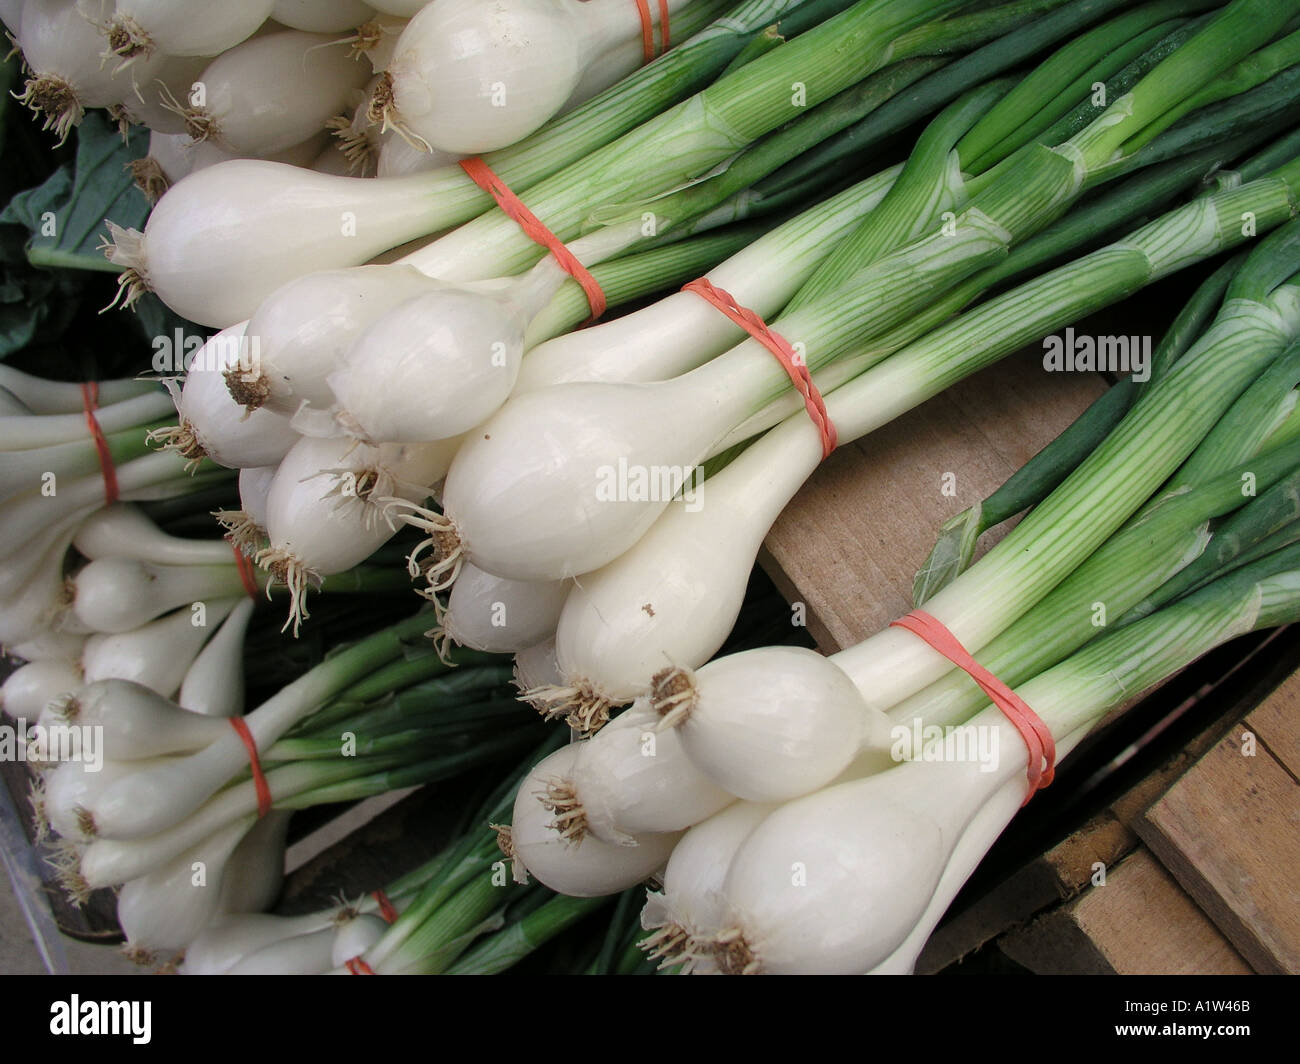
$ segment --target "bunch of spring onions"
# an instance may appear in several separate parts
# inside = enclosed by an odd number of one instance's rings
[[[587,937],[593,912],[609,903],[607,897],[577,898],[558,896],[539,883],[529,882],[523,868],[499,850],[504,841],[508,851],[509,830],[504,825],[521,781],[538,758],[555,749],[562,737],[551,729],[539,747],[483,798],[468,800],[449,843],[431,859],[379,891],[317,911],[288,916],[249,914],[222,916],[189,944],[180,971],[189,974],[279,974],[397,972],[488,974],[507,970],[561,934],[570,938],[579,956],[575,967],[594,973],[648,973],[653,970],[638,948],[640,891],[628,890],[617,900],[604,933],[594,940]],[[442,692],[437,699],[449,706],[453,690],[464,692],[465,714],[479,713],[476,677],[494,673],[496,682],[510,671],[505,665],[444,672],[433,682]],[[763,625],[746,624],[734,646],[756,646],[787,633],[779,622]],[[771,595],[751,598],[753,618],[780,612]],[[337,726],[323,710],[312,719],[316,733]],[[418,687],[397,697],[420,697]],[[450,719],[446,707],[434,719]],[[498,703],[504,716],[511,702]]]
[[[246,747],[229,720],[193,712],[139,683],[114,679],[87,684],[51,702],[40,715],[32,757],[48,761],[35,786],[34,801],[40,823],[58,836],[55,861],[63,887],[78,901],[96,888],[118,888],[117,914],[131,955],[142,960],[176,955],[217,917],[262,911],[276,899],[283,876],[285,843],[290,811],[328,803],[351,801],[448,777],[511,756],[535,744],[538,725],[508,694],[509,666],[481,654],[458,654],[454,673],[419,636],[429,619],[419,616],[344,647],[241,719],[258,751],[256,777]],[[61,758],[56,737],[75,731],[94,734],[95,760]],[[242,765],[227,755],[242,750]]]
[[[493,974],[505,971],[608,904],[609,898],[577,899],[554,895],[540,885],[516,882],[510,863],[500,852],[486,822],[506,811],[527,765],[514,771],[477,809],[472,805],[446,845],[429,860],[379,890],[314,911],[288,916],[264,914],[229,915],[214,922],[190,943],[178,972],[192,975],[311,974]],[[588,948],[584,971],[646,972],[650,970],[634,942],[640,930],[635,918],[638,891],[628,891],[616,902],[606,931]]]
[[[907,971],[953,896],[1032,789],[1042,757],[969,677],[909,631],[892,627],[830,658],[778,648],[724,657],[696,671],[666,670],[649,698],[571,754],[567,749],[539,763],[515,805],[514,849],[532,872],[567,893],[583,895],[621,889],[634,874],[643,838],[656,868],[665,833],[686,828],[643,915],[656,955],[704,972]],[[1294,419],[1300,328],[1300,222],[1291,222],[1210,277],[1166,337],[1132,407],[1102,440],[1084,448],[1068,437],[1020,481],[1055,467],[1057,484],[1003,542],[928,600],[925,608],[1024,700],[1050,729],[1058,761],[1109,711],[1224,641],[1300,617],[1300,564],[1294,499],[1300,462]],[[647,735],[657,740],[656,756],[635,758]],[[899,735],[923,737],[914,750]]]
[[[393,534],[396,511],[420,516],[468,431],[483,423],[514,391],[525,352],[581,323],[592,309],[578,284],[520,231],[459,166],[403,178],[325,178],[295,166],[257,161],[211,166],[163,195],[142,234],[114,229],[110,258],[125,267],[124,292],[151,287],[174,309],[199,322],[223,327],[192,365],[176,395],[181,423],[157,436],[183,455],[241,469],[242,513],[227,514],[231,534],[290,595],[290,621],[297,630],[307,588],[362,561]],[[750,1],[709,22],[723,5],[696,0],[674,14],[681,45],[488,161],[592,273],[610,307],[692,278],[748,245],[752,257],[784,248],[810,272],[829,245],[885,193],[890,174],[779,229],[774,250],[755,246],[769,215],[826,192],[827,172],[784,178],[769,190],[763,184],[792,157],[843,133],[955,53],[1001,38],[1012,28],[1036,27],[1034,38],[999,60],[1005,67],[1037,42],[1059,38],[1092,16],[1090,11],[1037,28],[1037,16],[1063,4],[1036,0],[935,20],[960,5]],[[425,23],[416,18],[396,43],[403,73],[390,79],[399,132],[414,121],[409,74],[423,47],[402,44]],[[478,214],[479,218],[395,263],[356,265],[404,240]],[[815,84],[775,99],[762,87],[822,55],[837,57]],[[518,16],[567,33],[573,12],[520,2]],[[895,129],[956,93],[954,75],[940,93],[903,109],[891,120]],[[428,17],[462,24],[482,18],[482,7],[442,3]],[[607,216],[594,231],[577,238],[584,214],[598,206]],[[505,63],[487,44],[476,62]],[[777,16],[786,40],[765,33]],[[262,47],[273,35],[255,37],[238,48]],[[845,56],[846,40],[872,58]],[[628,362],[629,374],[664,373]],[[520,117],[509,102],[496,109],[512,120]],[[554,187],[554,208],[535,192]],[[217,213],[224,219],[218,230],[201,221]],[[524,99],[504,73],[510,100]],[[681,161],[667,166],[667,145]]]
[[[209,490],[230,485],[230,474],[207,461],[189,472],[180,456],[150,445],[172,405],[164,392],[149,382],[117,381],[100,384],[94,416],[104,442],[103,456],[86,417],[83,387],[46,381],[6,367],[0,373],[5,411],[0,417],[4,462],[0,485],[0,641],[10,654],[29,662],[4,681],[4,706],[12,716],[34,719],[52,698],[87,683],[114,678],[138,682],[197,711],[228,717],[241,709],[244,689],[238,663],[255,602],[269,587],[267,576],[241,564],[240,556],[219,538],[193,539],[166,534],[138,507],[151,501],[188,499],[201,506]],[[360,566],[332,578],[329,591],[368,592],[397,590],[403,583],[391,568]]]
[[[1112,45],[1115,31],[1132,32],[1130,13],[1052,55],[1012,90],[1000,83],[966,93],[932,122],[889,191],[796,294],[774,328],[800,344],[844,444],[1082,311],[1114,300],[1176,267],[1262,232],[1291,215],[1293,145],[1284,138],[1262,152],[1253,151],[1277,132],[1270,117],[1251,135],[1241,117],[1255,109],[1274,116],[1273,80],[1201,114],[1195,111],[1117,161],[1111,157],[1091,183],[1140,167],[1131,177],[1086,199],[1045,229],[1079,193],[1067,182],[1032,183],[1022,168],[1069,158],[1101,130],[1122,139],[1127,123],[1152,117],[1128,100],[1147,100],[1171,80],[1218,80],[1203,71],[1202,52],[1235,24],[1220,17],[1175,34],[1176,51],[1163,36],[1132,89],[1053,152],[1032,140],[1016,151],[1027,131],[1052,119],[1038,114],[1043,89],[1062,77],[1060,57],[1084,62]],[[428,546],[436,588],[467,578],[469,589],[451,588],[447,629],[477,646],[494,602],[530,622],[542,614],[555,622],[555,663],[531,691],[543,710],[584,729],[600,725],[610,707],[644,693],[663,664],[698,667],[717,650],[734,620],[740,593],[766,530],[823,456],[819,440],[779,364],[752,338],[691,371],[650,384],[571,381],[519,395],[460,447],[447,476],[441,513],[414,517],[433,533]],[[1098,238],[1118,237],[1154,205],[1185,195],[1206,172],[1229,164],[1250,181],[1217,197],[1205,196],[1065,272],[1048,273],[976,308],[965,327],[944,321],[983,293]],[[656,359],[669,350],[654,326],[676,313],[722,316],[693,294],[681,294],[656,307],[572,338],[580,350],[603,328],[613,333],[609,348],[638,358],[632,319],[653,338]],[[961,154],[999,136],[1009,154],[984,177],[952,177]],[[788,417],[790,421],[700,484],[699,466]],[[748,283],[784,270],[780,259],[726,277],[727,289],[748,305]],[[498,634],[494,648],[524,651],[540,624]],[[1147,242],[1152,250],[1126,269],[1106,265],[1121,249]],[[942,209],[973,187],[978,193],[960,215]],[[899,248],[921,215],[934,230]],[[1070,278],[1095,273],[1105,278],[1094,290]],[[1240,224],[1241,214],[1270,219],[1264,229]],[[565,437],[543,433],[545,423],[573,426]],[[997,336],[996,345],[973,346],[969,336]],[[1298,80],[1290,76],[1283,95],[1293,99]],[[1167,245],[1186,257],[1166,258]],[[689,350],[702,331],[681,342]]]

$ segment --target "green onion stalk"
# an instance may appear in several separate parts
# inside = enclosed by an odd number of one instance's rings
[[[1119,240],[1003,293],[902,349],[824,397],[842,443],[859,438],[967,376],[1053,330],[1200,259],[1232,249],[1250,238],[1241,216],[1250,212],[1280,230],[1258,242],[1229,284],[1223,310],[1182,359],[1142,397],[1109,436],[993,550],[926,603],[926,610],[977,656],[1111,539],[1181,466],[1251,381],[1293,341],[1300,322],[1296,288],[1287,281],[1291,238],[1300,164],[1238,188],[1196,199]],[[710,693],[715,663],[690,672],[679,667],[655,677],[652,701],[666,727],[679,726],[691,760],[728,792],[762,802],[793,797],[832,781],[867,738],[845,743],[845,730],[917,713],[917,704],[899,704],[955,672],[952,663],[910,632],[892,626],[829,658],[857,693],[803,706],[800,727],[807,740],[780,746],[786,710],[772,705],[765,671],[789,668],[781,655],[753,652],[745,669],[733,655],[731,667],[745,675],[744,698]],[[776,514],[821,461],[821,436],[804,413],[790,419],[755,443],[713,480],[712,499],[738,492],[751,507]],[[1240,481],[1231,477],[1175,503],[1121,544],[1144,557],[1151,532],[1170,537],[1151,581],[1129,588],[1108,615],[1113,621],[1204,548],[1203,524],[1241,506]],[[1083,576],[1064,627],[1090,638],[1096,581]],[[738,727],[771,755],[756,762],[722,739]],[[1266,487],[1291,470],[1280,456],[1260,480]],[[730,527],[708,529],[711,536],[733,535]],[[965,677],[953,685],[966,694]]]
[[[1148,390],[1106,440],[996,548],[932,599],[926,605],[974,653],[1047,593],[1120,527],[1188,457],[1249,382],[1290,344],[1300,326],[1296,287],[1287,280],[1297,263],[1293,246],[1297,223],[1293,221],[1259,243],[1228,286],[1223,309],[1197,342],[1158,384]],[[1045,319],[1059,299],[1047,294],[1067,277],[1101,298],[1078,302],[1098,306],[1108,291],[1118,293],[1187,264],[1183,252],[1198,244],[1214,251],[1240,243],[1246,204],[1212,197],[1199,200],[1076,264],[1021,287],[1020,294],[1041,287]],[[900,632],[887,631],[839,655],[843,664],[873,681],[862,685],[885,710],[948,671],[923,646],[919,649]],[[1251,184],[1272,201],[1278,222],[1293,214],[1299,166],[1294,162],[1273,177]],[[892,391],[911,376],[910,357],[890,360],[852,385]],[[968,316],[988,324],[1007,303],[1003,296]],[[1006,326],[1025,340],[1042,333],[1036,322],[1021,321]],[[953,357],[930,338],[920,346]],[[1207,247],[1193,230],[1202,226],[1209,239]],[[953,378],[939,369],[933,383]],[[950,329],[943,341],[959,339]]]
[[[497,761],[537,743],[534,721],[510,696],[509,673],[499,658],[458,650],[452,658],[466,667],[449,677],[450,666],[431,649],[382,667],[383,649],[392,652],[395,632],[390,629],[336,653],[262,706],[266,708],[287,693],[328,690],[332,680],[338,703],[324,696],[320,721],[308,708],[292,736],[257,744],[270,809],[289,810],[358,799],[442,779]],[[251,825],[263,808],[262,788],[252,775],[245,749],[242,764],[220,788],[185,815],[163,810],[164,826],[146,834],[114,837],[99,825],[110,805],[87,800],[78,813],[89,837],[68,855],[63,876],[73,893],[124,882],[149,873],[217,833],[241,822]],[[135,792],[156,781],[157,760],[147,760],[115,783]],[[213,726],[214,737],[195,754],[167,760],[171,766],[199,759],[235,731]],[[352,673],[367,657],[387,688]],[[256,711],[244,719],[254,737]],[[394,628],[413,635],[409,623]]]
[[[1181,575],[1198,559],[1213,560],[1212,573],[1220,573],[1229,565],[1231,548],[1219,553],[1223,529],[1214,527],[1215,520],[1250,508],[1251,499],[1243,495],[1243,477],[1257,478],[1262,501],[1278,501],[1294,488],[1300,468],[1300,447],[1289,445],[1233,468],[1199,485],[1162,493],[1036,604],[977,653],[980,663],[1012,687],[1051,667],[1099,635],[1132,619],[1135,608],[1146,601],[1146,612],[1176,597]],[[891,708],[890,717],[897,721],[923,720],[927,724],[949,725],[962,722],[984,705],[985,697],[968,676],[951,674]]]
[[[1106,390],[1079,418],[988,497],[945,522],[934,547],[914,578],[913,601],[918,607],[971,565],[979,536],[1042,500],[1106,437],[1134,403],[1144,383],[1158,379],[1188,349],[1217,310],[1229,280],[1241,262],[1236,257],[1213,272],[1188,301],[1153,352],[1147,382],[1139,383],[1130,375]]]
[[[499,964],[505,955],[518,959],[531,941],[539,945],[549,936],[538,924],[553,925],[546,917],[527,918],[542,909],[549,892],[517,875],[509,855],[508,831],[496,836],[484,829],[507,818],[522,780],[537,759],[559,746],[563,737],[553,732],[526,760],[496,788],[471,819],[469,828],[443,852],[441,872],[428,882],[389,930],[362,958],[376,974],[437,974],[449,971],[480,936],[488,954]],[[527,922],[526,929],[514,930],[520,922]]]
[[[1079,134],[1054,149],[1031,141],[983,175],[968,181],[951,162],[944,144],[972,120],[992,115],[975,94],[957,102],[932,123],[883,202],[861,222],[859,232],[840,245],[855,249],[846,262],[833,254],[820,268],[833,276],[835,286],[803,306],[796,295],[791,310],[774,320],[772,328],[805,351],[806,363],[823,393],[868,367],[873,359],[867,355],[829,371],[835,361],[902,326],[914,331],[936,324],[972,297],[958,286],[1006,261],[1011,248],[1058,219],[1079,196],[1089,178],[1133,136],[1179,99],[1178,91],[1192,91],[1275,32],[1281,15],[1274,11],[1243,38],[1237,31],[1254,8],[1238,0],[1165,60]],[[717,451],[772,423],[770,403],[792,394],[788,377],[757,344],[750,341],[698,373],[734,374],[741,360],[752,363],[756,416],[728,435]],[[926,236],[909,242],[898,220],[911,225],[919,214],[932,224]],[[967,205],[949,213],[945,224],[932,228],[947,206]],[[874,361],[897,349],[896,344],[875,347]],[[1010,115],[997,115],[998,127],[1011,125]],[[924,176],[910,181],[911,166]],[[981,128],[978,120],[967,136]]]
[[[241,738],[231,730],[199,750],[168,763],[144,768],[104,790],[89,806],[102,839],[126,840],[143,839],[179,825],[248,767],[248,753]],[[430,621],[424,614],[415,614],[338,651],[272,696],[243,718],[252,741],[260,752],[268,749],[290,729],[372,673],[407,657],[413,644],[420,644]],[[427,660],[425,667],[430,678],[452,666]],[[471,652],[459,651],[450,657],[450,662],[475,660]]]

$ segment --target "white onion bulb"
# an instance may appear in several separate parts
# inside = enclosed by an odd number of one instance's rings
[[[552,782],[563,779],[572,769],[577,753],[574,744],[552,753],[536,766],[522,782],[514,806],[511,833],[513,856],[543,884],[558,892],[581,897],[592,897],[615,893],[638,883],[663,866],[679,836],[675,834],[655,834],[638,837],[632,846],[605,843],[587,833],[577,843],[568,841],[554,826],[554,816],[537,799]]]

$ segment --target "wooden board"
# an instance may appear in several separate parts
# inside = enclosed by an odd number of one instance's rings
[[[829,458],[785,510],[767,538],[760,562],[789,600],[806,603],[808,630],[827,654],[857,642],[911,609],[912,581],[944,521],[982,499],[1078,417],[1108,386],[1099,374],[1048,374],[1041,368],[1041,350],[1029,349],[975,375]],[[989,531],[981,541],[981,554],[1006,534],[1006,527]]]
[[[1213,747],[1135,824],[1138,833],[1182,885],[1258,971],[1271,974],[1300,973],[1300,887],[1294,875],[1300,864],[1300,778],[1296,731],[1300,721],[1300,676],[1296,676]]]
[[[917,971],[924,974],[936,972],[1042,912],[1072,898],[1090,887],[1097,861],[1112,869],[1140,846],[1134,823],[1204,752],[1208,751],[1245,711],[1245,706],[1201,733],[1141,781],[1111,801],[1108,807],[1060,842],[1021,868],[965,911],[936,930],[918,960]]]
[[[1147,850],[1140,848],[1108,872],[1104,885],[1092,886],[1072,903],[1050,912],[1000,940],[999,947],[1007,956],[1038,974],[1249,974],[1251,969],[1222,934]]]

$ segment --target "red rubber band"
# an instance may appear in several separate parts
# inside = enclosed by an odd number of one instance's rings
[[[96,382],[86,382],[80,384],[86,421],[97,453],[104,484],[106,505],[112,506],[119,499],[119,488],[116,470],[107,441],[95,414],[98,404],[98,386]]]
[[[655,46],[654,42],[652,18],[649,6],[648,0],[635,0],[642,27],[643,58],[645,63],[651,62],[655,57]]]
[[[829,417],[823,398],[815,385],[805,362],[785,339],[771,329],[757,313],[742,306],[727,292],[714,286],[705,277],[687,283],[682,290],[694,292],[704,298],[768,349],[787,372],[797,391],[803,396],[808,413],[822,436],[823,459],[829,456],[838,445],[837,432]]]
[[[359,955],[345,962],[345,966],[351,975],[376,975],[374,971]]]
[[[670,48],[669,25],[669,13],[668,0],[658,0],[658,8],[660,16],[661,44],[658,53],[656,53],[653,29],[653,21],[648,0],[635,0],[642,26],[643,56],[646,63],[653,61],[657,56]]]
[[[395,907],[384,891],[382,889],[373,891],[371,896],[375,899],[379,906],[379,913],[386,923],[391,924],[397,920],[399,915]]]
[[[1051,731],[1038,715],[1008,686],[976,661],[947,627],[931,615],[921,610],[915,610],[906,616],[891,623],[891,627],[902,627],[912,632],[970,676],[1019,731],[1029,751],[1028,774],[1030,790],[1022,804],[1026,804],[1037,791],[1051,784],[1054,778],[1056,750]]]
[[[257,583],[255,569],[251,559],[232,543],[231,545],[241,582],[246,593],[249,597],[255,600],[259,599],[259,589]]]
[[[537,218],[481,158],[474,157],[461,160],[460,165],[475,183],[494,198],[505,214],[517,223],[526,236],[549,251],[563,270],[579,283],[587,296],[593,321],[603,314],[607,305],[606,297],[595,278],[558,237]]]
[[[228,718],[230,724],[243,743],[248,753],[251,772],[257,795],[259,818],[265,817],[272,809],[272,798],[269,785],[262,770],[256,744],[246,723],[241,717]]]

